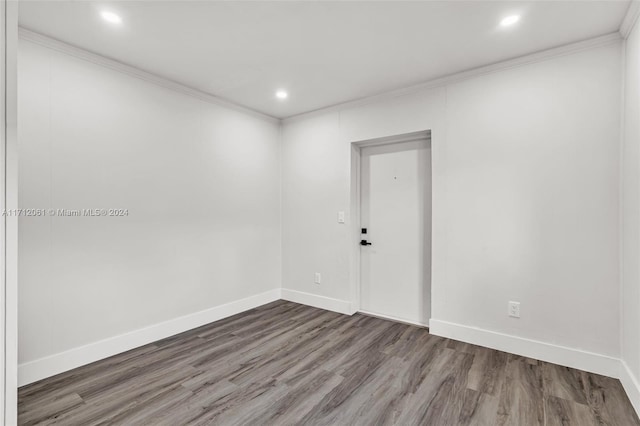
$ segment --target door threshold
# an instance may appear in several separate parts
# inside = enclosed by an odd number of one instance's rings
[[[368,316],[374,317],[386,320],[388,320],[405,324],[419,327],[429,329],[428,324],[413,321],[399,318],[392,316],[380,314],[364,310],[359,310],[358,313]]]

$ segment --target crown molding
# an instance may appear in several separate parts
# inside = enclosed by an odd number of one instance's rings
[[[640,1],[632,0],[630,4],[620,27],[619,31],[621,35],[626,40],[633,29],[640,15]]]
[[[295,120],[325,113],[340,111],[345,109],[364,105],[379,101],[393,98],[415,92],[443,87],[447,85],[479,76],[502,71],[552,59],[558,57],[569,55],[583,51],[620,42],[622,38],[619,32],[612,33],[549,49],[529,54],[515,58],[455,73],[414,85],[354,100],[283,118],[283,122]]]
[[[19,27],[19,37],[43,46],[123,73],[155,84],[162,87],[217,105],[238,111],[276,123],[297,119],[363,105],[382,100],[404,95],[412,92],[437,88],[478,76],[497,72],[583,51],[618,42],[623,38],[623,27],[617,32],[537,52],[512,59],[448,75],[418,84],[361,98],[290,116],[280,119],[232,102],[143,70],[52,38],[22,27]],[[633,1],[623,23],[631,22],[628,31],[630,31],[640,11],[640,1]],[[636,17],[630,21],[632,15]]]
[[[22,27],[19,27],[19,38],[60,52],[125,74],[157,85],[164,88],[213,104],[240,112],[275,123],[280,123],[280,119],[246,107],[185,85],[155,74],[98,54],[89,51],[44,35]]]

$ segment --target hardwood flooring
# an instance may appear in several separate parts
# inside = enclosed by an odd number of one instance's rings
[[[279,301],[97,362],[24,387],[19,390],[19,424],[24,425],[298,425],[520,425],[601,425],[638,426],[640,423],[618,380],[430,335],[426,329],[362,315],[348,316],[283,301]]]

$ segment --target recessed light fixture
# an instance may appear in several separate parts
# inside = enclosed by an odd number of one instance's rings
[[[278,90],[276,93],[276,97],[279,99],[284,99],[288,98],[288,93],[284,90]]]
[[[101,17],[106,21],[112,24],[116,24],[117,25],[122,23],[122,18],[118,15],[112,12],[108,11],[102,11],[101,13]]]
[[[518,15],[512,15],[510,16],[504,17],[500,23],[501,27],[506,27],[511,26],[515,24],[520,20],[520,16]]]

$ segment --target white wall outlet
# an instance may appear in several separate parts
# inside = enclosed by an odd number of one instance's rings
[[[520,318],[520,302],[510,301],[509,300],[508,307],[508,315],[511,317]]]
[[[314,281],[316,284],[320,284],[321,282],[321,275],[318,271],[317,273],[316,271]]]
[[[339,211],[338,214],[338,223],[345,223],[345,212],[343,211]]]

